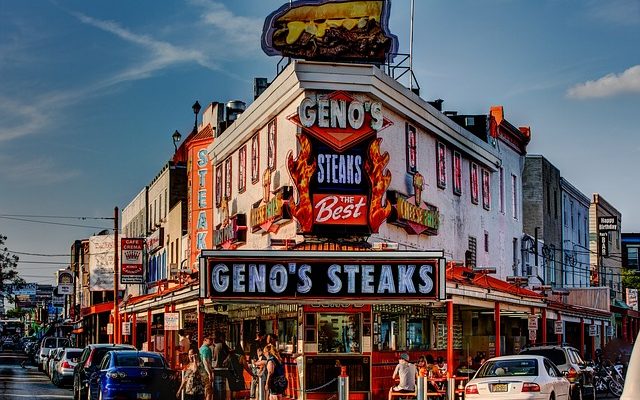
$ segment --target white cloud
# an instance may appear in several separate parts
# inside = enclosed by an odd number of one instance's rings
[[[13,157],[3,156],[0,155],[0,174],[6,181],[23,184],[27,183],[32,186],[42,186],[57,185],[64,182],[67,182],[80,176],[80,171],[76,170],[59,168],[57,161],[49,157],[42,157],[39,159],[32,159],[19,161]]]
[[[567,94],[568,97],[578,99],[597,98],[610,97],[625,93],[640,93],[640,65],[636,65],[619,74],[611,73],[601,78],[576,85],[568,89]]]

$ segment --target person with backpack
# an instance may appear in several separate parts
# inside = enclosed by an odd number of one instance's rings
[[[226,400],[227,377],[229,373],[229,369],[231,352],[225,341],[225,335],[220,331],[216,331],[214,337],[213,362],[213,380],[214,400]]]
[[[267,375],[265,389],[269,396],[269,400],[281,400],[284,393],[288,385],[288,382],[286,377],[283,363],[277,350],[273,344],[267,344],[264,348],[263,352],[267,360]]]

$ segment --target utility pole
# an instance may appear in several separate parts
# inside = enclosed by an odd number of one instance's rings
[[[119,210],[117,206],[114,209],[114,277],[114,332],[113,338],[115,344],[120,344],[120,323],[119,319],[118,298],[118,290],[119,292],[118,283],[119,255],[119,238],[118,234],[119,220]]]

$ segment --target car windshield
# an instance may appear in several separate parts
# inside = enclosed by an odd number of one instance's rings
[[[529,349],[521,352],[520,354],[533,355],[537,355],[546,357],[552,361],[556,366],[566,364],[567,362],[564,351],[561,349]]]
[[[163,367],[164,363],[160,357],[152,356],[142,356],[134,354],[118,354],[115,358],[115,365],[123,367]]]
[[[45,339],[43,347],[46,348],[52,349],[56,347],[57,347],[56,338],[49,338]]]
[[[537,361],[534,359],[513,359],[511,360],[499,360],[489,361],[484,364],[478,372],[475,378],[495,377],[506,376],[538,376],[538,370]]]
[[[74,362],[78,362],[77,361],[80,356],[82,352],[81,350],[77,351],[67,351],[66,356],[66,358]]]

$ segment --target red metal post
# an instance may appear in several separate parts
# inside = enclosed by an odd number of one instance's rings
[[[131,325],[132,323],[131,330],[131,336],[132,336],[131,340],[131,344],[135,347],[137,348],[137,318],[136,313],[132,313],[132,318]]]
[[[542,332],[541,339],[543,345],[547,344],[547,315],[546,308],[542,308],[542,317],[541,315],[542,322],[541,320]]]
[[[197,313],[197,335],[198,345],[199,347],[202,343],[204,339],[204,319],[203,300],[199,298],[198,302]]]
[[[449,299],[447,303],[447,374],[449,377],[453,376],[454,368],[454,360],[453,337],[454,313],[454,308],[453,299]]]
[[[585,351],[585,331],[584,318],[580,318],[580,355],[584,357]]]
[[[602,322],[601,329],[601,334],[600,339],[601,343],[601,349],[604,349],[605,345],[605,339],[606,331],[605,327],[604,322]]]
[[[147,309],[147,350],[150,351],[155,351],[154,347],[155,347],[152,341],[152,316],[151,309]]]
[[[500,323],[500,304],[499,302],[495,302],[494,310],[495,328],[495,356],[497,357],[501,355],[501,342],[500,338],[501,334]]]
[[[622,340],[626,342],[628,339],[628,335],[627,328],[628,330],[627,323],[627,315],[623,315],[622,318]]]
[[[163,352],[166,360],[170,360],[168,354],[168,332],[166,329],[166,325],[164,325],[164,348]],[[164,309],[165,315],[169,312],[169,306],[167,305],[165,305]]]

